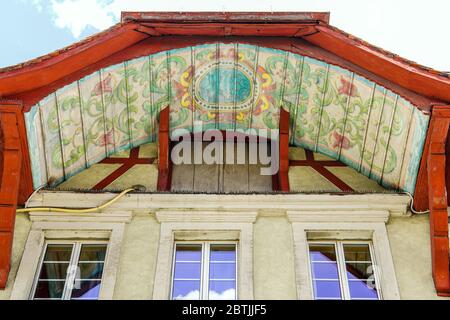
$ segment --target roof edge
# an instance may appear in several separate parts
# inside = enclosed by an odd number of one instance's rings
[[[235,23],[276,23],[309,22],[321,22],[329,25],[330,16],[330,12],[207,12],[209,11],[201,12],[136,12],[126,11],[121,13],[121,22],[134,21],[154,23],[160,22],[173,23],[199,23],[197,22],[206,23],[222,22]]]

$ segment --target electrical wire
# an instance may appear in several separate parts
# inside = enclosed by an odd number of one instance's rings
[[[54,207],[41,207],[25,208],[16,210],[17,213],[24,213],[44,211],[50,212],[69,213],[88,213],[97,212],[105,208],[110,206],[116,202],[121,198],[127,194],[135,190],[134,188],[130,188],[123,191],[112,199],[101,205],[93,208],[79,209],[58,208]]]
[[[404,191],[400,193],[408,195],[411,200],[410,205],[410,210],[415,214],[426,214],[430,212],[430,210],[422,211],[416,211],[414,208],[414,199],[411,193]]]

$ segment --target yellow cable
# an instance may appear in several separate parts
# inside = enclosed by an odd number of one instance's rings
[[[19,209],[15,211],[18,213],[22,213],[42,211],[52,212],[71,213],[90,213],[99,211],[111,205],[125,195],[133,191],[135,191],[135,189],[131,188],[123,191],[115,197],[102,205],[94,208],[82,209],[67,209],[63,208],[45,207],[38,207]]]

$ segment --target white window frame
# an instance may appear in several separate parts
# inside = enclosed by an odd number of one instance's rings
[[[386,224],[390,215],[389,211],[371,210],[358,210],[351,207],[346,211],[331,210],[326,207],[322,210],[287,211],[287,216],[292,225],[294,241],[297,295],[300,300],[313,300],[314,296],[312,284],[312,278],[309,255],[309,241],[313,240],[334,241],[353,241],[362,242],[367,241],[372,243],[372,260],[377,262],[378,282],[378,288],[384,300],[400,300],[400,294],[386,228]]]
[[[341,297],[342,298],[338,300],[351,300],[349,289],[349,280],[348,280],[345,262],[345,258],[343,244],[361,244],[368,245],[371,258],[371,263],[373,267],[375,284],[377,289],[378,299],[353,299],[356,300],[382,300],[383,298],[381,287],[379,281],[378,269],[378,265],[374,254],[373,245],[371,241],[363,240],[308,240],[308,256],[309,272],[311,276],[311,289],[314,295],[314,282],[312,274],[312,264],[310,258],[310,254],[309,245],[314,244],[330,245],[334,245],[335,249],[338,272],[339,281],[340,285]]]
[[[68,240],[49,240],[45,242],[41,255],[40,261],[37,270],[34,282],[33,287],[30,293],[29,300],[66,300],[70,300],[73,289],[66,288],[69,283],[74,283],[76,275],[77,274],[68,272],[65,281],[65,285],[63,293],[61,299],[56,298],[54,299],[50,299],[34,298],[36,291],[46,252],[49,245],[65,245],[69,244],[73,245],[71,256],[69,263],[69,268],[73,268],[78,266],[81,249],[83,245],[106,245],[107,247],[103,269],[105,265],[108,258],[109,248],[108,241],[80,240],[82,241],[76,240],[72,241]],[[98,279],[101,281],[100,287],[100,291],[103,283],[103,271],[102,273],[102,279]],[[92,281],[98,281],[96,279]]]
[[[153,295],[153,300],[167,300],[172,298],[171,290],[172,286],[172,277],[174,250],[174,243],[178,241],[191,242],[198,241],[233,242],[237,242],[237,286],[236,290],[237,294],[236,300],[253,300],[254,296],[253,285],[253,225],[259,213],[252,211],[239,212],[235,211],[189,211],[181,210],[179,211],[156,211],[156,217],[161,226]]]
[[[200,300],[209,300],[209,276],[210,254],[210,249],[211,245],[234,245],[236,254],[235,268],[236,268],[235,272],[236,278],[234,280],[236,284],[235,289],[235,299],[237,301],[239,284],[238,283],[239,279],[238,274],[239,250],[237,241],[174,241],[173,257],[173,261],[171,275],[171,284],[170,299],[174,300],[173,299],[173,289],[176,258],[176,245],[202,245],[201,271],[200,292]]]
[[[131,222],[132,214],[129,210],[119,212],[82,214],[75,214],[40,212],[30,213],[29,217],[32,223],[25,247],[10,297],[11,300],[28,300],[33,295],[36,275],[39,271],[45,248],[47,242],[54,241],[59,243],[65,241],[82,241],[103,242],[107,242],[107,255],[105,259],[102,281],[98,299],[101,300],[112,300],[114,295],[114,290],[119,266],[121,247],[125,228],[125,224]]]

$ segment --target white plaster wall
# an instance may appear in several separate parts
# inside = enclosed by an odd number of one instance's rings
[[[156,266],[156,259],[157,255],[160,230],[160,225],[156,220],[153,214],[147,213],[135,213],[130,224],[126,225],[124,237],[122,246],[120,262],[114,295],[114,299],[125,299],[130,300],[151,299],[153,292],[153,285]]]
[[[292,228],[285,216],[279,217],[259,217],[254,226],[254,295],[255,299],[267,299],[271,300],[286,299],[297,299],[295,276],[294,251]]]
[[[254,293],[255,299],[297,299],[292,229],[290,224],[284,215],[270,215],[266,214],[257,218],[254,227]],[[439,299],[435,293],[431,273],[431,258],[428,215],[391,218],[387,226],[388,234],[400,292],[402,299]],[[160,226],[152,213],[142,212],[134,212],[132,222],[126,225],[120,258],[120,262],[114,295],[114,299],[151,299],[153,292],[153,284],[157,257]],[[26,215],[19,214],[16,220],[11,271],[6,290],[0,291],[0,300],[9,299],[13,283],[30,228],[30,221]]]
[[[398,283],[400,291],[401,299],[450,299],[450,298],[441,298],[436,295],[432,277],[431,260],[430,232],[428,215],[415,215],[407,218],[391,218],[387,226],[388,234]]]

